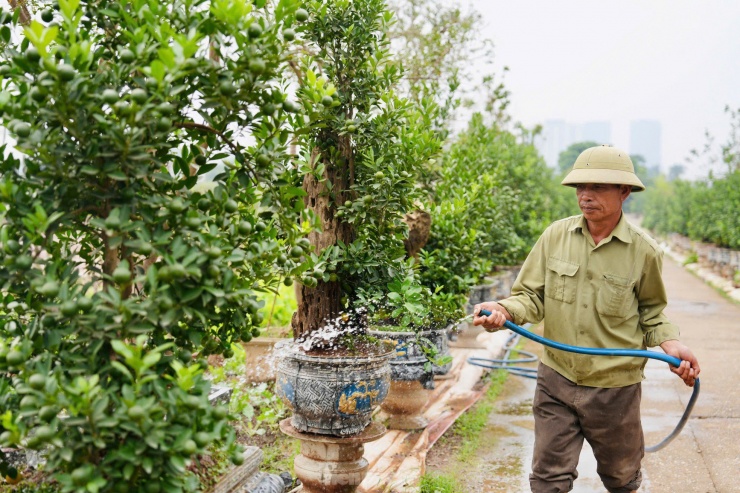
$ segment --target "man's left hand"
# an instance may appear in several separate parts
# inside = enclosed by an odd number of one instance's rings
[[[692,351],[678,340],[670,340],[659,344],[666,354],[673,356],[682,360],[679,367],[670,366],[670,370],[684,380],[687,386],[693,387],[694,383],[700,372],[698,361]]]

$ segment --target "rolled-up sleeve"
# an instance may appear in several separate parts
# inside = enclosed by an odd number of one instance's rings
[[[518,276],[512,287],[511,296],[498,302],[512,315],[514,323],[521,325],[525,323],[539,323],[544,317],[544,295],[546,264],[546,256],[545,247],[547,239],[548,229],[539,239],[526,259]]]
[[[639,323],[644,335],[644,342],[647,347],[655,347],[668,340],[679,339],[679,328],[671,323],[663,312],[667,302],[667,297],[664,284],[662,280],[662,259],[663,255],[661,251],[656,251],[646,259],[645,265],[637,294],[639,310]]]

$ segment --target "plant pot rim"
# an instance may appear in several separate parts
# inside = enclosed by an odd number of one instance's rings
[[[418,331],[389,331],[381,330],[381,328],[376,326],[371,327],[368,329],[368,333],[397,334],[403,336],[413,336],[417,334],[428,334],[438,332],[443,332],[449,330],[454,325],[449,325],[443,328],[431,329],[426,329]]]
[[[290,339],[283,339],[286,343],[280,345],[280,349],[287,349],[287,351],[280,356],[287,358],[289,357],[297,360],[319,364],[325,363],[332,364],[344,364],[355,365],[360,359],[372,363],[381,363],[391,360],[395,353],[395,348],[386,344],[386,350],[375,354],[366,354],[360,353],[352,355],[352,354],[333,355],[329,354],[316,355],[308,354],[298,347],[294,340]]]

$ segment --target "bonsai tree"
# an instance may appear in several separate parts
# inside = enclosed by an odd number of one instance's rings
[[[2,123],[16,140],[13,148],[4,148],[0,169],[0,446],[46,450],[47,470],[61,491],[197,491],[197,476],[187,473],[192,456],[222,449],[235,462],[242,460],[224,409],[208,405],[205,355],[231,353],[231,344],[255,336],[260,320],[256,291],[273,289],[281,280],[310,268],[305,237],[299,173],[285,147],[290,135],[304,125],[301,106],[286,95],[283,79],[287,44],[296,36],[291,24],[305,15],[296,1],[284,1],[268,12],[264,0],[189,0],[169,2],[142,0],[58,0],[22,29],[17,23],[21,11],[2,16],[5,45],[0,56],[0,110]],[[3,474],[15,475],[3,462]],[[207,175],[213,183],[198,184]]]
[[[385,291],[387,284],[411,271],[413,262],[407,259],[403,241],[409,230],[403,220],[421,194],[415,184],[422,165],[439,152],[440,141],[431,128],[438,107],[427,101],[417,105],[398,97],[394,91],[402,76],[401,68],[390,58],[386,34],[393,17],[382,0],[360,0],[349,2],[326,2],[315,0],[306,4],[310,19],[303,32],[308,48],[315,53],[295,68],[300,84],[300,96],[311,117],[312,125],[300,140],[306,172],[303,183],[306,204],[321,224],[308,236],[317,253],[314,258],[315,267],[299,286],[298,309],[292,322],[296,338],[305,337],[345,310],[357,307],[358,289]]]

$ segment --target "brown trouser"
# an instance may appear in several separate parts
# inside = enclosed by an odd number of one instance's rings
[[[644,455],[644,441],[640,417],[641,383],[619,388],[601,388],[580,386],[572,382],[544,364],[540,363],[533,407],[535,426],[535,441],[530,484],[532,493],[561,493],[571,491],[578,474],[576,470],[584,438],[588,441],[592,448],[597,462],[597,472],[606,488],[610,493],[628,493],[639,488],[642,478],[640,470],[641,459]]]

